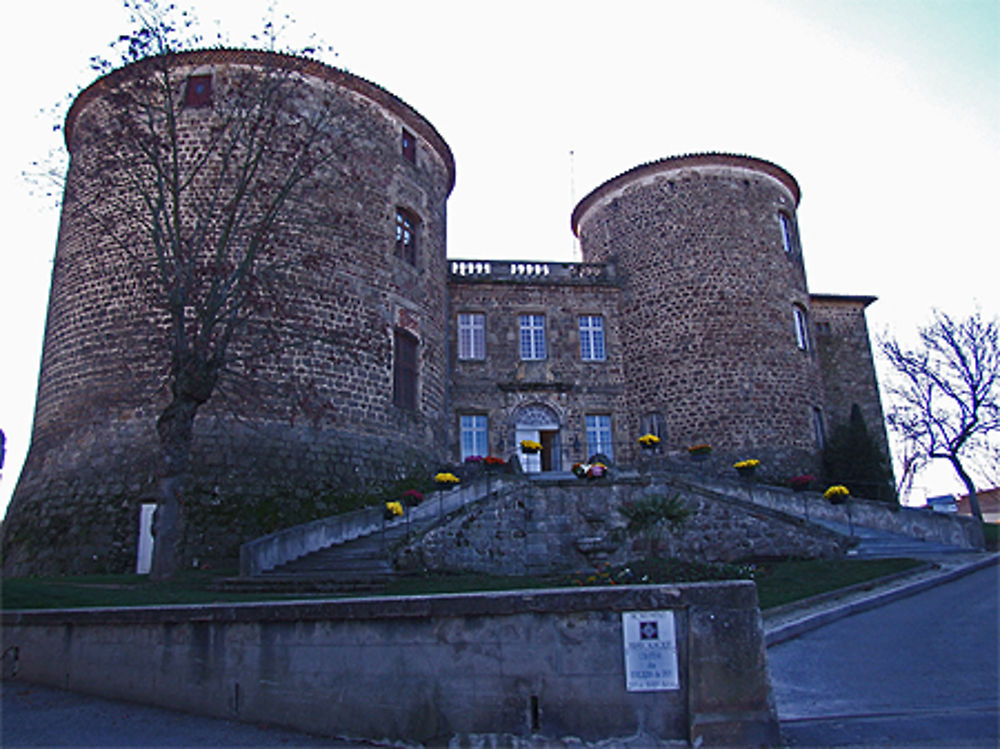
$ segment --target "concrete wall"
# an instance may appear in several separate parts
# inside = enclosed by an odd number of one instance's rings
[[[286,726],[319,734],[440,744],[452,738],[491,734],[506,737],[579,738],[589,742],[614,737],[685,741],[698,745],[773,745],[779,742],[778,726],[770,697],[756,587],[749,581],[683,585],[510,592],[424,597],[355,599],[330,602],[2,613],[5,671],[23,681],[220,717]],[[622,612],[673,611],[676,629],[678,690],[627,692],[622,629]]]

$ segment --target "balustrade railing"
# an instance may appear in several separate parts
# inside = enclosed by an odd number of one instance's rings
[[[454,280],[480,280],[518,282],[606,282],[616,281],[616,270],[613,263],[582,263],[505,260],[450,260],[449,265],[449,275]]]

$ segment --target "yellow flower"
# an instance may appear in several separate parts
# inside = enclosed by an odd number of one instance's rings
[[[532,440],[525,439],[520,442],[521,447],[529,451],[539,451],[543,449],[541,444]]]
[[[648,433],[641,436],[638,440],[642,445],[647,446],[652,446],[657,444],[661,441],[659,437],[651,433]]]
[[[460,479],[451,473],[446,473],[442,472],[435,475],[434,480],[436,483],[443,484],[456,484],[460,482]]]
[[[840,497],[845,497],[849,495],[849,490],[844,485],[832,485],[824,493],[824,498],[829,499]]]
[[[741,469],[745,469],[756,468],[761,462],[757,459],[746,459],[738,462],[734,464],[734,468],[738,470]]]
[[[402,505],[399,501],[391,501],[386,503],[386,509],[394,516],[402,516],[404,512]]]

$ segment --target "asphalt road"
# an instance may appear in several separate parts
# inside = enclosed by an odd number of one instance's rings
[[[16,682],[3,683],[0,747],[343,747],[349,744],[283,729],[269,728],[198,716],[151,707],[114,701]]]
[[[998,600],[1000,565],[993,566],[894,603],[838,621],[768,649],[768,660],[782,730],[789,746],[830,747],[859,746],[900,747],[1000,747],[1000,642]]]

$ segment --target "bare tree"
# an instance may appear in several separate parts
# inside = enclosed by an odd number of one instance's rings
[[[131,4],[137,30],[119,39],[128,74],[110,74],[94,113],[78,117],[72,134],[76,177],[69,180],[64,207],[81,211],[127,259],[152,310],[166,351],[169,399],[155,423],[161,451],[152,578],[169,578],[178,568],[185,491],[190,479],[191,447],[195,414],[217,391],[226,372],[253,370],[253,359],[310,337],[309,322],[289,307],[287,255],[311,210],[309,196],[322,183],[326,191],[338,182],[338,164],[349,140],[351,119],[343,104],[315,89],[301,73],[301,58],[261,55],[251,65],[231,65],[211,80],[198,81],[182,64],[193,38],[184,36],[188,21],[173,22],[150,3]],[[191,85],[211,85],[208,92],[191,92]],[[301,266],[310,260],[299,252],[294,261]],[[253,347],[240,342],[250,335]]]
[[[981,521],[982,517],[971,472],[978,460],[996,453],[996,436],[1000,434],[1000,333],[997,320],[984,320],[979,312],[963,320],[956,320],[941,312],[935,312],[933,322],[919,331],[919,345],[908,349],[892,338],[882,341],[881,349],[898,376],[888,388],[892,398],[888,421],[891,427],[923,456],[948,460],[967,489],[973,514]]]

